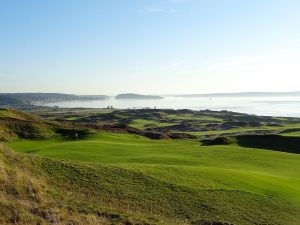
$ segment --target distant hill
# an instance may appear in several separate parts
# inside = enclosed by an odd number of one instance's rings
[[[173,96],[182,97],[289,97],[300,96],[300,91],[298,92],[249,92],[231,93],[218,93],[200,94],[189,94],[179,95],[175,95]]]
[[[5,96],[0,95],[0,105],[21,105],[25,103],[22,100],[14,98],[15,97]]]
[[[51,93],[0,93],[0,105],[20,105],[33,104],[36,102],[51,102],[62,101],[81,100],[104,100],[108,98],[108,96],[104,95],[77,95],[71,94]]]
[[[120,94],[115,97],[117,99],[146,99],[144,100],[151,99],[162,99],[164,98],[160,96],[150,95],[144,95],[129,93],[125,93],[127,94]]]

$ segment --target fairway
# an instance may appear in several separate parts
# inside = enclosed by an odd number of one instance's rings
[[[21,140],[9,143],[10,147],[18,151],[33,154],[64,160],[69,160],[86,163],[113,165],[135,171],[139,171],[149,176],[166,182],[199,190],[235,190],[248,192],[270,197],[284,201],[295,203],[300,206],[300,155],[257,149],[243,148],[236,145],[222,146],[211,146],[207,147],[201,146],[198,141],[177,140],[164,140],[156,141],[133,135],[126,134],[96,133],[80,141],[66,141],[62,139],[56,139],[41,141]]]

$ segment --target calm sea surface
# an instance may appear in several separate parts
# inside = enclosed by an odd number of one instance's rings
[[[225,110],[259,115],[274,116],[300,117],[300,96],[298,97],[259,97],[253,98],[249,97],[245,98],[234,97],[228,98],[219,97],[210,99],[205,97],[191,97],[187,98],[179,97],[165,97],[164,99],[156,100],[117,100],[112,97],[106,100],[82,101],[67,101],[50,103],[40,104],[46,106],[55,106],[67,108],[81,107],[86,108],[105,108],[108,106],[112,106],[115,108],[123,109],[132,108],[142,108],[146,107],[155,108],[185,109],[202,110],[206,109],[213,110]]]

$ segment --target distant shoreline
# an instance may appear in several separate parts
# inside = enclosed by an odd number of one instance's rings
[[[172,95],[166,95],[164,96],[175,97],[300,97],[300,91],[297,91],[293,92],[247,92],[229,93],[216,93],[198,94],[184,94],[176,95],[178,94]]]

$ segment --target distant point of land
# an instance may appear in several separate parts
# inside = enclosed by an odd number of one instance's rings
[[[120,94],[115,97],[117,99],[141,99],[145,100],[150,99],[148,100],[155,99],[163,99],[163,97],[154,95],[144,95],[129,93],[125,93],[127,94]]]

